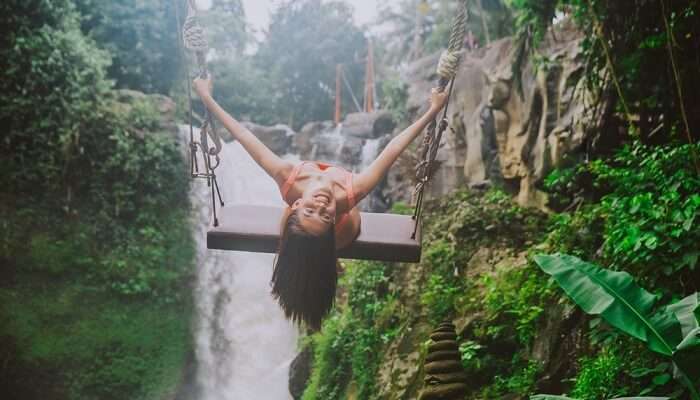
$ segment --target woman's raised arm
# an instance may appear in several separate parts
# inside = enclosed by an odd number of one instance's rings
[[[408,146],[425,128],[435,117],[444,106],[447,99],[447,94],[433,89],[431,96],[431,105],[428,111],[415,122],[398,135],[391,140],[375,160],[363,171],[354,178],[353,185],[357,198],[358,202],[368,194],[380,181],[388,171],[395,161]]]
[[[270,176],[279,184],[283,183],[293,168],[292,164],[282,159],[273,152],[266,146],[251,132],[228,113],[215,101],[211,95],[211,80],[198,78],[194,80],[194,88],[197,93],[206,107],[241,144],[254,160]]]

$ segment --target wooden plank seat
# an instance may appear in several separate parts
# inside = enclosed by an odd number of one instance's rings
[[[209,249],[232,250],[250,252],[275,253],[278,248],[280,221],[284,208],[252,205],[236,205],[224,207],[220,210],[218,227],[210,226],[207,235],[207,245]],[[340,258],[403,262],[418,262],[421,256],[420,229],[414,240],[410,237],[414,227],[414,221],[411,216],[391,214],[367,213],[362,212],[361,217],[361,231],[359,236],[351,246],[338,252]]]

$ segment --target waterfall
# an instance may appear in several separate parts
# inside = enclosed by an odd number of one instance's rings
[[[362,171],[368,167],[376,158],[379,152],[379,148],[383,138],[377,138],[373,139],[367,139],[364,144],[362,148],[360,162],[358,172]]]
[[[204,180],[195,180],[192,186],[191,198],[196,214],[197,263],[195,348],[197,364],[198,400],[232,400],[247,399],[276,400],[291,399],[288,388],[288,366],[296,355],[297,330],[284,317],[278,305],[270,295],[270,280],[274,255],[214,250],[206,249],[206,232],[210,217],[210,192]],[[216,170],[223,197],[227,205],[240,204],[253,204],[279,206],[283,205],[276,184],[254,162],[238,142],[224,144],[221,154],[221,164]]]

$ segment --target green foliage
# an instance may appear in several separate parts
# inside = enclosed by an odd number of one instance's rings
[[[158,307],[146,304],[131,304],[107,300],[102,289],[83,279],[77,278],[70,279],[58,278],[51,286],[30,284],[1,290],[3,325],[0,335],[11,335],[21,346],[21,351],[11,356],[16,366],[54,372],[53,389],[62,388],[64,398],[78,399],[93,398],[118,399],[126,397],[136,399],[155,399],[171,391],[174,384],[179,381],[182,367],[189,348],[189,320],[181,316],[188,311],[179,305]],[[21,389],[28,393],[34,390],[30,387]],[[35,398],[42,398],[40,391]]]
[[[348,384],[352,381],[356,387],[358,398],[371,399],[376,397],[376,379],[381,353],[382,345],[393,339],[399,330],[396,303],[388,289],[389,269],[386,264],[375,262],[354,262],[348,263],[340,282],[340,290],[347,290],[347,303],[341,308],[336,309],[324,323],[322,331],[312,336],[312,344],[314,348],[314,366],[312,376],[303,396],[303,400],[326,399],[344,399]]]
[[[207,34],[207,41],[210,47],[223,59],[242,56],[246,46],[252,39],[246,20],[245,9],[241,0],[212,0],[209,8],[205,10],[200,9],[198,14],[205,29]]]
[[[398,76],[393,76],[382,79],[380,97],[382,101],[382,108],[390,111],[395,121],[406,121],[408,115],[407,104],[408,96],[407,85]]]
[[[336,68],[336,64],[343,64],[346,76],[356,93],[361,93],[363,64],[354,62],[356,55],[366,54],[366,44],[362,32],[352,24],[352,10],[344,3],[337,1],[304,0],[294,2],[290,1],[282,3],[271,16],[270,28],[255,55],[255,65],[262,70],[272,83],[272,89],[266,93],[268,101],[277,114],[277,121],[284,122],[298,130],[305,122],[331,119],[332,115]],[[347,105],[352,104],[347,93],[342,102]]]
[[[446,240],[456,250],[457,257],[451,262],[451,266],[461,266],[472,253],[481,244],[505,244],[520,248],[528,242],[528,238],[544,228],[544,220],[541,214],[533,210],[520,207],[513,203],[507,194],[495,189],[484,192],[477,192],[465,190],[461,190],[443,198],[428,206],[426,212],[426,218],[431,220],[430,226],[426,228],[426,238],[432,242],[439,239]],[[430,216],[432,212],[437,215]]]
[[[506,0],[505,3],[513,10],[516,17],[515,22],[516,27],[521,34],[527,34],[536,47],[541,42],[555,15],[556,8],[560,1],[558,0]]]
[[[77,15],[71,2],[67,1],[7,1],[0,4],[0,24],[7,33],[0,38],[0,67],[4,74],[0,87],[3,95],[0,101],[0,114],[5,132],[0,143],[0,151],[3,155],[0,166],[4,172],[0,178],[3,187],[19,195],[36,192],[37,185],[58,187],[67,173],[72,172],[71,159],[83,148],[81,144],[86,139],[79,134],[90,135],[89,129],[96,127],[89,116],[94,113],[110,85],[105,79],[104,69],[108,63],[108,57],[80,32]]]
[[[215,60],[210,63],[215,89],[213,93],[216,99],[223,108],[235,114],[237,118],[253,121],[262,124],[272,124],[282,122],[281,116],[276,108],[276,102],[275,87],[273,81],[266,75],[267,71],[257,65],[248,57],[238,57],[236,58],[224,58]]]
[[[456,284],[457,279],[453,277],[446,278],[439,274],[431,274],[426,285],[423,289],[420,300],[422,305],[429,310],[429,318],[433,325],[445,320],[454,311],[455,301],[458,295],[461,291],[460,285]]]
[[[553,250],[582,257],[591,254],[595,254],[598,249],[602,246],[604,231],[604,221],[601,209],[596,205],[583,205],[578,211],[571,213],[567,213],[553,214],[550,218],[550,230],[546,240],[546,245]]]
[[[602,211],[607,216],[605,250],[615,265],[624,265],[652,279],[676,274],[685,270],[691,272],[696,269],[700,255],[700,230],[695,227],[696,217],[700,216],[700,179],[692,167],[691,147],[687,145],[675,146],[648,147],[637,143],[622,150],[612,163],[594,162],[589,168],[595,176],[598,185],[612,188],[612,192],[603,198]]]
[[[653,393],[663,393],[663,390],[672,381],[668,362],[660,362],[640,354],[639,346],[629,341],[628,337],[620,337],[621,340],[609,343],[595,354],[583,356],[578,362],[577,375],[571,379],[573,386],[571,392],[572,397],[541,395],[531,397],[531,399],[609,399],[613,398],[667,400],[671,397],[627,397],[637,393],[641,396],[648,396]],[[641,367],[642,363],[649,363],[659,362],[653,368]],[[641,389],[640,384],[648,384],[647,388]],[[675,398],[680,394],[676,392],[670,396]]]
[[[478,369],[480,365],[477,355],[479,351],[485,347],[476,342],[471,340],[468,340],[461,343],[459,347],[460,359],[465,370],[470,370],[474,368]],[[478,365],[472,366],[473,363]]]
[[[536,269],[532,263],[527,263],[526,265],[500,269],[494,276],[485,275],[482,279],[484,284],[485,294],[483,305],[488,314],[488,333],[492,336],[497,337],[514,333],[521,345],[528,346],[537,334],[537,324],[544,312],[546,306],[551,303],[554,298],[554,291],[546,276]],[[510,327],[514,328],[514,332],[507,332]]]
[[[412,215],[414,210],[412,206],[411,205],[404,202],[395,202],[393,203],[389,212],[394,214],[407,215]]]
[[[175,6],[178,2],[162,0],[144,2],[135,0],[118,1],[100,0],[75,0],[82,17],[82,30],[102,47],[109,52],[112,58],[112,64],[108,69],[108,76],[115,80],[118,87],[167,94],[181,76],[181,57],[179,48],[178,31],[175,15]],[[184,8],[179,11],[184,19]]]
[[[181,151],[172,135],[163,133],[163,120],[153,100],[133,91],[111,91],[105,71],[109,64],[107,54],[81,32],[78,15],[71,1],[11,1],[0,4],[0,20],[8,33],[0,38],[1,64],[5,75],[0,87],[5,94],[0,101],[0,113],[5,129],[0,151],[9,156],[1,159],[0,218],[3,222],[0,247],[3,282],[0,289],[0,353],[13,368],[4,376],[2,390],[12,398],[123,399],[154,399],[172,396],[190,348],[191,299],[187,288],[194,252],[189,222],[188,182]],[[88,4],[81,1],[80,10]]]
[[[578,400],[568,397],[564,396],[552,395],[535,395],[530,397],[530,400]],[[668,397],[627,397],[623,398],[609,399],[611,400],[668,400]]]
[[[350,377],[351,367],[348,362],[347,353],[347,348],[351,346],[349,335],[343,334],[347,328],[347,322],[343,321],[340,315],[335,314],[324,321],[322,332],[314,335],[311,342],[314,348],[314,368],[308,384],[301,399],[305,400],[328,399],[341,399]]]
[[[496,376],[493,384],[485,389],[481,394],[486,398],[499,398],[508,393],[514,393],[520,396],[526,396],[533,393],[535,389],[536,379],[542,369],[542,365],[535,361],[529,361],[527,364],[508,377]]]
[[[543,220],[537,213],[513,205],[507,195],[499,191],[493,190],[482,194],[466,191],[460,191],[443,199],[438,203],[429,205],[427,213],[433,213],[435,209],[442,212],[436,216],[429,218],[430,224],[425,227],[425,235],[431,245],[425,247],[422,263],[430,268],[430,272],[422,290],[421,303],[426,309],[431,322],[438,323],[458,309],[463,307],[461,298],[467,289],[467,282],[457,276],[463,268],[480,244],[499,242],[503,243],[514,242],[515,246],[522,245],[524,239],[541,228]]]
[[[679,280],[689,282],[691,291],[700,289],[692,283],[697,281],[700,235],[694,227],[700,210],[700,198],[697,194],[700,187],[700,179],[694,170],[692,159],[692,146],[680,145],[651,147],[636,142],[619,151],[613,159],[608,161],[598,160],[569,170],[554,172],[547,180],[547,187],[562,199],[584,191],[590,193],[588,199],[579,198],[580,201],[601,201],[581,205],[576,212],[559,214],[553,217],[554,228],[549,239],[552,249],[581,256],[596,254],[606,263],[614,267],[636,272],[645,282],[671,293],[682,289],[685,285],[678,285]]]
[[[681,369],[684,365],[685,357],[690,355],[697,356],[700,343],[696,338],[694,332],[699,331],[696,315],[698,307],[698,293],[694,294],[680,302],[655,310],[655,305],[657,298],[636,285],[628,273],[606,270],[571,256],[559,255],[547,256],[539,255],[534,259],[544,271],[553,276],[568,295],[587,313],[601,316],[611,325],[633,337],[645,342],[652,351],[676,359],[680,354],[681,364],[675,363]],[[684,378],[696,374],[696,367],[692,367],[689,371],[680,370],[680,376]],[[689,380],[687,384],[693,398],[698,398],[697,389]]]
[[[616,132],[627,132],[656,144],[677,140],[692,142],[691,137],[697,138],[700,118],[692,113],[683,112],[683,105],[696,104],[700,95],[698,82],[694,77],[700,65],[700,60],[694,57],[700,17],[697,0],[645,2],[616,2],[589,0],[506,0],[516,16],[516,25],[526,49],[535,50],[558,15],[571,18],[584,33],[582,47],[586,58],[585,82],[591,92],[612,102],[611,106],[594,110],[610,128],[606,134],[609,139],[623,135]],[[625,14],[631,4],[639,11],[633,15]],[[613,78],[619,82],[619,91],[613,87]],[[537,59],[537,52],[529,51]],[[612,128],[621,125],[623,129]]]
[[[606,398],[610,398],[623,394],[614,392],[619,373],[622,366],[620,358],[615,354],[608,351],[603,351],[594,357],[590,357],[584,358],[581,362],[581,368],[576,378],[572,396],[585,400],[593,400]]]
[[[423,2],[417,2],[413,0],[404,0],[393,4],[388,4],[380,8],[378,24],[389,32],[379,38],[385,50],[382,58],[390,64],[395,65],[446,49],[458,2],[447,0],[427,0]],[[492,40],[504,37],[513,33],[513,16],[510,9],[500,0],[466,1],[469,17],[467,21],[467,31],[473,34],[478,44],[482,47],[486,44],[488,37]],[[421,10],[422,5],[416,6],[420,3],[426,4],[426,8]],[[422,17],[416,18],[417,11]]]
[[[636,285],[629,273],[606,270],[572,256],[560,255],[537,255],[535,260],[542,270],[551,275],[570,297],[587,313],[601,316],[613,326],[634,337],[647,343],[653,351],[670,356],[675,346],[681,339],[680,325],[675,320],[676,329],[666,331],[673,322],[668,320],[664,315],[654,315],[656,297]]]

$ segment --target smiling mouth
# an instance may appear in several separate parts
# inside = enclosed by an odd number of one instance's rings
[[[326,206],[330,204],[330,198],[329,196],[325,194],[320,193],[316,195],[315,194],[315,199],[320,202],[323,203],[324,206]]]

